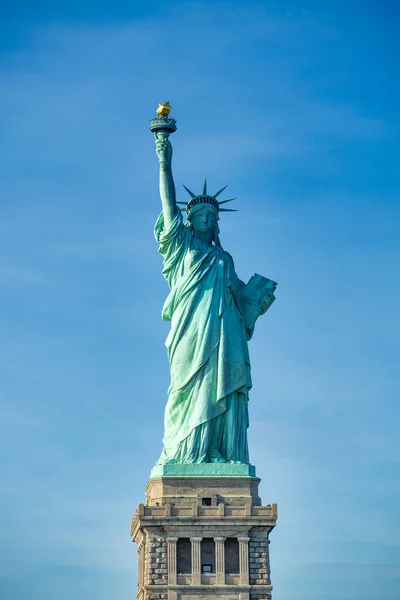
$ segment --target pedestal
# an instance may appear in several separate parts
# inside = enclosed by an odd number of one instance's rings
[[[269,534],[276,524],[277,516],[277,504],[262,506],[258,493],[259,480],[255,475],[254,467],[235,465],[184,465],[183,473],[179,474],[179,466],[157,467],[146,487],[146,503],[139,505],[131,523],[131,539],[138,544],[139,564],[137,600],[270,600],[272,590],[269,565]]]

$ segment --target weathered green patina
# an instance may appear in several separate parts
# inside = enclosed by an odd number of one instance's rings
[[[223,190],[213,195],[208,194],[206,183],[200,196],[188,191],[191,198],[184,209],[188,217],[185,224],[177,203],[171,166],[172,152],[169,136],[176,128],[175,120],[168,118],[152,119],[151,128],[156,138],[156,150],[160,163],[160,193],[163,210],[155,225],[155,236],[164,259],[163,274],[170,286],[170,293],[164,305],[162,315],[163,319],[171,322],[171,329],[166,342],[170,366],[171,381],[165,415],[164,448],[155,468],[157,472],[162,465],[205,463],[237,463],[249,465],[247,434],[248,421],[248,395],[251,387],[250,362],[247,343],[252,335],[256,319],[268,309],[274,299],[275,282],[255,274],[246,286],[237,276],[232,257],[220,245],[218,222],[220,213],[229,210],[220,206],[228,201],[218,201],[217,197]]]
[[[156,464],[153,468],[151,472],[150,478],[181,477],[220,477],[256,477],[255,466],[248,464],[219,463],[198,463],[174,464],[170,463],[164,464]]]

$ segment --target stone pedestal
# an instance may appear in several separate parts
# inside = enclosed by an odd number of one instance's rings
[[[157,467],[146,488],[146,504],[139,504],[131,523],[131,537],[138,545],[138,600],[270,600],[272,590],[269,565],[269,534],[276,524],[277,504],[262,506],[258,493],[259,478],[255,477],[254,468],[241,465],[214,465],[185,465],[185,475],[179,475],[179,466]]]

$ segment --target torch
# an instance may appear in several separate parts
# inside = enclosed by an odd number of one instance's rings
[[[158,136],[163,136],[166,140],[172,132],[173,133],[177,130],[176,123],[176,119],[169,117],[172,108],[168,100],[159,105],[156,112],[158,116],[150,120],[150,131]]]

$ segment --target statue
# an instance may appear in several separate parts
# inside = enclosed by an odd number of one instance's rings
[[[248,424],[248,401],[251,382],[248,342],[252,335],[257,318],[265,313],[274,300],[275,282],[255,274],[247,285],[237,277],[232,256],[220,246],[219,214],[233,211],[222,206],[234,199],[218,200],[225,187],[212,195],[208,194],[206,180],[201,195],[196,195],[184,186],[190,197],[187,203],[177,202],[171,166],[172,147],[168,136],[176,130],[176,121],[168,116],[171,109],[169,101],[159,105],[158,117],[152,119],[150,129],[154,133],[160,166],[160,191],[162,211],[155,225],[155,236],[164,261],[162,272],[168,283],[170,290],[162,311],[162,318],[172,323],[166,342],[171,378],[165,414],[164,448],[157,464],[176,464],[214,462],[249,463],[247,432]],[[182,211],[186,212],[186,223],[182,218]]]

